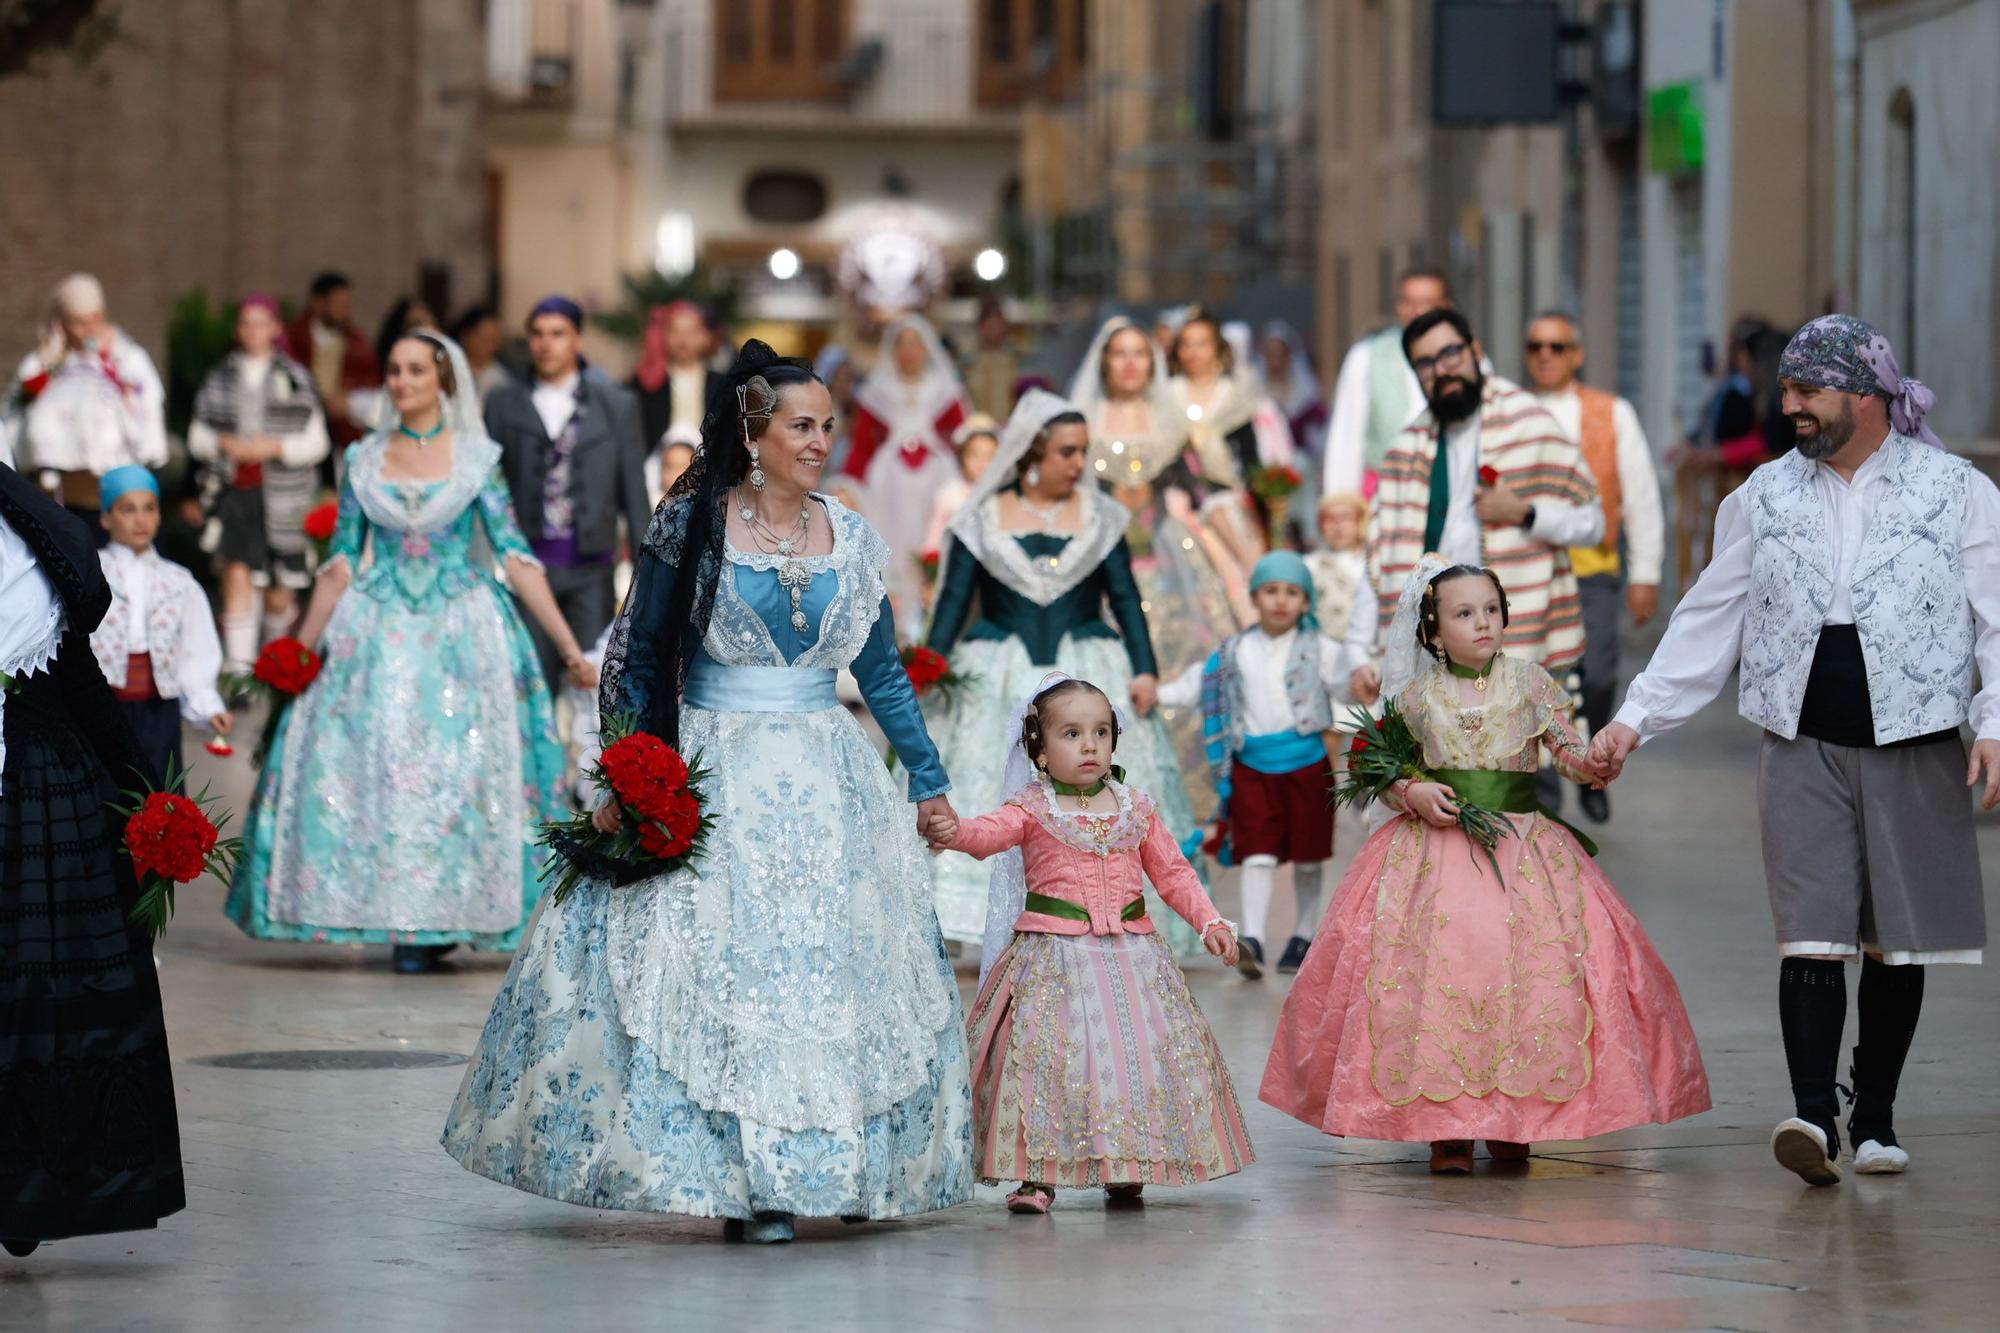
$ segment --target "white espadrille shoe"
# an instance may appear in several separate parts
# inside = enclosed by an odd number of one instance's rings
[[[1853,1158],[1853,1169],[1858,1174],[1900,1174],[1906,1171],[1910,1160],[1908,1152],[1898,1144],[1884,1144],[1871,1138],[1857,1144]]]
[[[1801,1118],[1793,1117],[1780,1122],[1774,1130],[1770,1143],[1777,1162],[1812,1185],[1830,1185],[1838,1183],[1843,1177],[1838,1162],[1829,1154],[1827,1133],[1819,1127]]]

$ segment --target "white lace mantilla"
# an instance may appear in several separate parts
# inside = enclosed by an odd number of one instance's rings
[[[783,1129],[852,1128],[923,1087],[942,1032],[958,1022],[958,1006],[928,941],[934,917],[928,864],[910,812],[873,746],[844,708],[793,713],[682,711],[681,745],[713,772],[706,795],[719,820],[698,866],[610,893],[606,954],[623,1030],[651,1048],[697,1104]],[[821,617],[818,641],[788,665],[778,653],[768,628],[727,577],[720,579],[704,649],[723,666],[838,668],[857,657],[880,611],[887,546],[861,517],[829,503],[837,541],[831,554],[806,560],[813,573],[835,573],[840,587]],[[731,563],[755,569],[771,562],[731,552]]]
[[[1002,529],[999,512],[999,496],[992,496],[973,510],[965,511],[952,523],[951,533],[971,550],[984,568],[1010,588],[1039,606],[1047,606],[1069,592],[1098,568],[1124,535],[1131,517],[1121,504],[1093,486],[1082,491],[1083,527],[1071,536],[1066,546],[1054,556],[1030,557],[1018,539],[1023,534]]]
[[[483,435],[459,433],[452,440],[453,460],[451,468],[441,480],[388,479],[382,474],[387,447],[387,436],[378,432],[358,443],[350,453],[348,462],[354,490],[370,523],[390,531],[430,533],[453,524],[483,487],[501,457],[500,445]]]

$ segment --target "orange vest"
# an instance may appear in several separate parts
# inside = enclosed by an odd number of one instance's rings
[[[1612,394],[1579,383],[1577,387],[1581,410],[1578,446],[1596,481],[1605,519],[1603,547],[1615,552],[1619,540],[1622,492],[1617,460],[1617,444],[1614,411],[1616,399]]]

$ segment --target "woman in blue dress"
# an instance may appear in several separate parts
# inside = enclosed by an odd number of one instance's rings
[[[340,496],[338,528],[298,637],[322,653],[323,670],[280,719],[255,795],[226,911],[246,933],[265,940],[393,943],[397,970],[421,973],[454,945],[511,951],[540,890],[539,825],[563,814],[565,758],[536,654],[507,590],[509,586],[561,648],[573,679],[586,686],[595,679],[512,515],[508,488],[496,470],[500,448],[485,434],[464,355],[442,335],[419,332],[394,344],[386,389],[397,419],[348,449]],[[496,556],[506,564],[507,586],[495,576]]]
[[[1004,772],[1017,707],[1052,669],[1090,681],[1136,720],[1119,738],[1118,758],[1133,785],[1155,797],[1165,825],[1178,841],[1195,831],[1196,821],[1173,745],[1155,710],[1158,668],[1126,536],[1131,513],[1093,482],[1086,483],[1091,432],[1086,418],[1067,400],[1039,388],[1021,397],[1003,432],[1000,447],[948,530],[928,647],[949,656],[955,670],[971,679],[937,712],[938,738],[968,810],[990,811],[1005,801]],[[990,869],[962,853],[944,852],[934,862],[937,910],[946,937],[963,942],[983,942]],[[1194,930],[1155,900],[1152,913],[1177,954],[1201,952]]]
[[[500,991],[442,1137],[445,1148],[468,1169],[519,1189],[585,1206],[723,1217],[728,1234],[755,1241],[791,1240],[794,1217],[890,1218],[944,1208],[970,1198],[972,1183],[969,1065],[955,980],[937,928],[921,831],[942,837],[955,827],[946,777],[901,664],[883,577],[891,554],[881,535],[838,501],[820,494],[833,416],[830,394],[810,369],[750,341],[711,402],[697,459],[656,512],[641,552],[633,593],[613,631],[599,696],[605,716],[628,716],[710,770],[705,806],[718,819],[695,865],[622,887],[587,879],[561,904],[545,904]],[[839,669],[850,667],[873,714],[910,770],[915,820],[865,733],[834,695]],[[614,828],[620,812],[607,803],[599,826]]]

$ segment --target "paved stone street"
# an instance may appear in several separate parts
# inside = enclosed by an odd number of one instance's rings
[[[1063,1195],[1048,1219],[1010,1218],[991,1189],[973,1205],[905,1224],[802,1223],[799,1243],[771,1250],[723,1244],[716,1222],[594,1212],[522,1195],[461,1171],[435,1144],[442,1120],[506,960],[475,956],[444,975],[402,979],[387,971],[387,950],[252,944],[222,918],[217,885],[195,886],[160,953],[180,1097],[190,1207],[154,1232],[57,1243],[24,1262],[0,1258],[0,1325],[10,1329],[1001,1328],[1297,1328],[1502,1329],[1578,1325],[1749,1330],[1992,1327],[2000,1286],[1991,1264],[2000,1236],[2000,968],[1935,968],[1897,1117],[1913,1170],[1812,1191],[1771,1162],[1766,1135],[1789,1108],[1773,1001],[1777,977],[1754,828],[1755,733],[1721,705],[1635,758],[1601,841],[1606,864],[1679,976],[1707,1057],[1718,1106],[1695,1120],[1582,1144],[1543,1144],[1526,1175],[1432,1179],[1419,1147],[1321,1138],[1253,1099],[1287,978],[1248,983],[1204,961],[1194,987],[1228,1054],[1261,1159],[1248,1172],[1209,1188],[1150,1192],[1144,1210],[1107,1213],[1098,1195]],[[453,1062],[408,1069],[284,1071],[217,1067],[214,1056],[292,1049],[446,1054]],[[1980,826],[1989,894],[2000,884],[2000,820]],[[241,758],[219,776],[240,810],[246,777]]]

